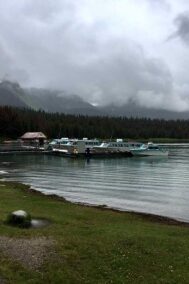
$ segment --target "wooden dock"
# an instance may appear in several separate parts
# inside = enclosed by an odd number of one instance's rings
[[[48,150],[43,149],[45,148],[39,147],[27,146],[23,146],[11,144],[0,144],[0,155],[18,154],[45,154],[51,152]]]

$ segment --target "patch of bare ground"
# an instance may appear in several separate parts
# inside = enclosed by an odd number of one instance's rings
[[[5,255],[6,255],[12,259],[17,261],[21,263],[25,268],[33,270],[38,270],[44,262],[44,261],[48,259],[53,255],[55,254],[54,248],[55,242],[54,240],[48,238],[42,237],[27,239],[22,238],[18,239],[5,237],[4,236],[0,236],[0,251]],[[0,280],[0,284],[5,282],[1,282],[1,277]]]
[[[0,284],[6,284],[7,283],[0,275]]]

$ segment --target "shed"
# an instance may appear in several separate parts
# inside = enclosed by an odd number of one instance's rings
[[[25,142],[28,142],[32,144],[36,144],[36,143],[40,145],[40,146],[44,144],[44,143],[47,138],[45,134],[41,132],[26,132],[25,134],[21,136],[21,140]]]

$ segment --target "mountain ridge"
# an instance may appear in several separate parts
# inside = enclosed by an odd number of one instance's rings
[[[68,94],[62,91],[57,90],[53,90],[34,88],[22,88],[18,83],[7,81],[2,81],[0,84],[0,105],[4,106],[5,105],[16,107],[29,108],[36,110],[40,109],[45,111],[54,113],[55,112],[69,114],[81,115],[96,116],[110,116],[115,117],[119,116],[128,117],[134,117],[143,118],[175,120],[178,119],[189,119],[189,112],[179,112],[167,110],[157,109],[151,108],[151,109],[139,106],[134,102],[132,100],[125,104],[121,106],[114,105],[112,104],[104,106],[94,106],[77,95],[73,94]]]

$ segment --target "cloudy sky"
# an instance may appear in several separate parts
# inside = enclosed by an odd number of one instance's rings
[[[73,0],[0,0],[0,79],[9,79],[18,81],[22,86],[30,86],[61,89],[71,93],[78,94],[90,102],[100,104],[115,103],[122,104],[131,99],[141,105],[157,108],[161,108],[181,111],[189,109],[189,0]]]

